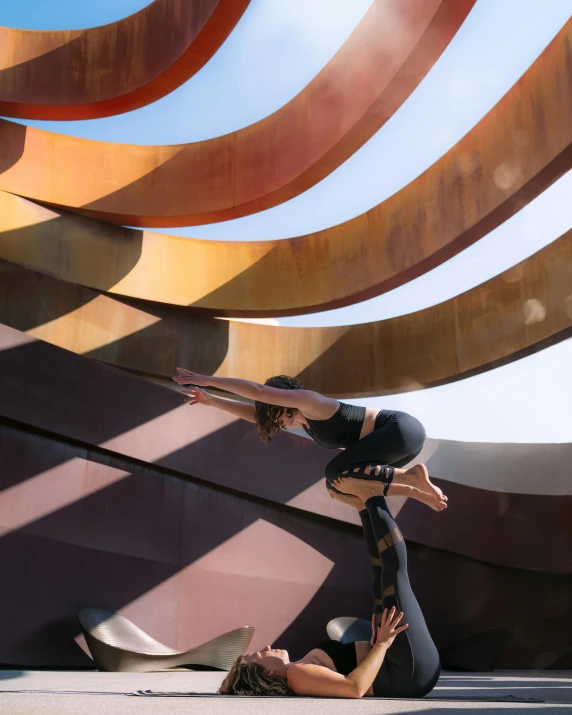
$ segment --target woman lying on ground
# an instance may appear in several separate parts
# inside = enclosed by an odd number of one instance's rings
[[[429,633],[419,605],[411,589],[407,571],[407,553],[404,540],[390,513],[383,495],[384,487],[381,482],[352,478],[340,478],[333,483],[341,493],[330,491],[331,496],[359,510],[365,538],[372,563],[375,601],[371,642],[355,642],[343,644],[337,641],[327,641],[314,648],[298,661],[290,662],[287,651],[266,647],[262,650],[238,657],[218,692],[230,695],[295,695],[358,698],[365,696],[419,698],[429,693],[437,682],[440,671],[439,655]]]
[[[330,449],[344,448],[327,465],[325,471],[328,489],[337,477],[349,471],[356,477],[377,479],[385,485],[383,495],[405,496],[420,500],[439,512],[446,507],[447,498],[430,480],[425,464],[418,464],[406,470],[401,467],[412,461],[421,451],[425,438],[425,430],[417,419],[406,413],[351,405],[303,388],[295,378],[284,376],[270,377],[264,385],[240,379],[208,376],[177,368],[179,374],[172,379],[180,385],[193,385],[182,392],[187,396],[184,402],[213,406],[256,424],[261,439],[269,444],[272,435],[289,428],[303,428],[312,439],[323,447]],[[213,395],[199,388],[210,386],[255,401],[254,405]]]

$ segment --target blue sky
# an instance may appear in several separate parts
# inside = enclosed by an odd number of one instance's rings
[[[98,0],[94,2],[90,2],[79,0],[9,0],[0,3],[0,25],[14,27],[37,30],[78,29],[91,27],[105,24],[119,20],[137,11],[150,4],[150,0]]]
[[[349,219],[379,203],[415,178],[452,146],[505,94],[548,44],[571,15],[571,0],[478,0],[464,25],[428,76],[394,116],[363,148],[331,175],[304,194],[270,210],[230,222],[165,231],[173,234],[230,240],[255,240],[286,238],[330,226]],[[169,96],[145,108],[121,116],[82,122],[26,122],[53,131],[103,140],[147,144],[168,144],[199,140],[241,128],[273,112],[302,89],[328,61],[360,21],[371,0],[254,0],[221,50],[195,77]],[[423,419],[431,436],[488,441],[571,441],[572,421],[562,410],[562,403],[572,403],[572,384],[567,366],[572,364],[572,351],[569,341],[542,353],[454,385],[385,398],[371,398],[363,403],[408,410]],[[334,325],[365,322],[410,312],[444,300],[510,267],[572,227],[572,175],[566,177],[490,235],[443,266],[401,288],[362,304],[326,313],[278,320],[281,325]],[[35,29],[80,28],[115,21],[149,4],[140,0],[98,0],[97,4],[72,0],[23,0],[0,4],[0,25]],[[557,430],[527,411],[527,395],[536,403],[557,411]],[[499,419],[489,418],[494,407]]]

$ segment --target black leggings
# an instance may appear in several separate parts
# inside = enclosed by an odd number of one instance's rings
[[[387,651],[381,667],[373,683],[374,696],[383,697],[400,697],[419,698],[429,693],[437,682],[440,672],[440,663],[438,653],[427,628],[422,612],[411,588],[407,570],[407,549],[402,536],[388,508],[384,496],[374,496],[367,500],[365,509],[360,512],[366,542],[373,566],[374,612],[379,615],[385,608],[395,607],[404,613],[403,622],[409,624],[409,628],[397,635],[393,643]]]
[[[402,467],[412,460],[421,452],[426,436],[424,426],[414,417],[404,412],[383,410],[377,415],[374,430],[368,435],[347,447],[326,465],[325,474],[328,487],[331,488],[332,482],[346,470],[351,471],[360,467],[359,471],[347,476],[369,479],[375,479],[385,482],[387,489],[393,477],[393,467]],[[374,474],[376,465],[381,465],[382,469],[379,475]],[[370,475],[366,475],[364,471],[367,466],[372,466]]]

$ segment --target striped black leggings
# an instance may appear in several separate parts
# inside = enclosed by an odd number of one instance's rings
[[[402,467],[414,459],[422,450],[426,434],[423,425],[414,417],[404,412],[381,410],[377,416],[374,430],[362,439],[349,446],[328,463],[325,470],[326,479],[329,489],[334,480],[346,470],[351,471],[354,477],[380,480],[389,485],[393,477],[393,467]],[[370,477],[363,472],[367,466],[374,467],[381,464],[381,473],[376,476],[372,467]],[[353,472],[358,467],[360,472]]]
[[[364,534],[373,569],[374,609],[378,615],[386,608],[395,607],[404,613],[403,622],[409,624],[409,628],[397,635],[393,643],[387,651],[384,661],[373,683],[374,696],[383,697],[398,697],[419,698],[429,693],[437,682],[440,672],[440,663],[438,653],[427,627],[419,605],[410,585],[407,568],[407,551],[405,543],[383,496],[374,496],[367,500],[365,509],[360,512]]]

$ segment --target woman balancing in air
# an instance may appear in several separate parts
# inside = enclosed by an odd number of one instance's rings
[[[425,431],[419,420],[404,412],[381,410],[348,404],[305,389],[296,379],[285,376],[270,377],[263,385],[245,380],[208,376],[177,368],[179,374],[172,379],[180,385],[192,385],[183,391],[186,403],[213,406],[256,424],[262,440],[269,444],[272,435],[289,428],[303,428],[312,439],[323,447],[330,449],[344,448],[326,465],[325,474],[328,488],[333,495],[333,481],[338,477],[351,471],[353,477],[377,480],[383,484],[383,496],[407,496],[418,500],[439,511],[447,507],[447,497],[430,480],[425,465],[418,464],[408,469],[402,469],[420,453],[425,439]],[[200,387],[215,387],[254,401],[254,405],[212,395]]]

